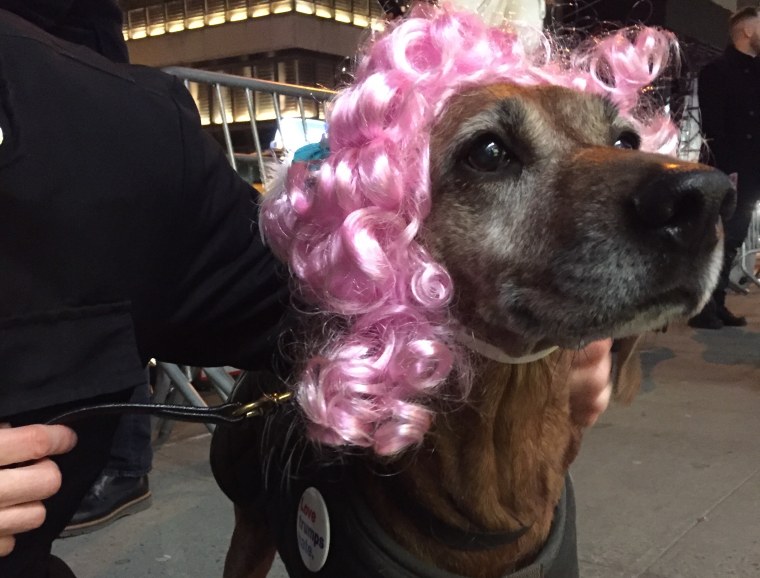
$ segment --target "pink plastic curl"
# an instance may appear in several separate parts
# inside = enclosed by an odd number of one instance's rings
[[[275,254],[288,263],[302,295],[325,312],[343,319],[346,329],[315,344],[297,385],[297,397],[307,419],[311,439],[334,446],[352,445],[372,448],[378,455],[393,455],[421,441],[433,418],[429,404],[455,368],[458,395],[465,397],[468,389],[466,358],[455,345],[456,324],[448,315],[454,287],[448,273],[416,239],[430,209],[429,146],[430,131],[451,97],[467,87],[505,82],[523,85],[559,85],[610,97],[641,132],[643,150],[671,153],[677,149],[677,130],[664,114],[643,107],[642,92],[666,66],[675,45],[672,35],[654,29],[626,30],[598,40],[592,47],[566,57],[559,51],[533,59],[513,33],[485,25],[477,16],[445,7],[417,6],[407,18],[389,28],[365,47],[352,86],[342,91],[333,102],[329,119],[329,157],[319,164],[293,163],[282,189],[268,193],[261,212],[262,229]]]

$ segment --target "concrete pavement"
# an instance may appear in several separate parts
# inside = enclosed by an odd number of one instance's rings
[[[760,291],[754,289],[749,296],[732,296],[728,304],[737,313],[749,315],[748,328],[700,332],[681,325],[647,338],[644,347],[644,390],[631,407],[612,407],[586,436],[580,456],[572,468],[577,495],[579,547],[583,578],[701,578],[760,577]],[[200,426],[178,426],[169,442],[157,450],[151,482],[155,498],[151,509],[123,519],[96,533],[58,541],[53,550],[68,561],[80,578],[219,577],[232,525],[232,508],[214,484],[207,463],[209,437]],[[286,577],[279,564],[269,578]]]
[[[684,326],[670,328],[666,334],[655,334],[647,339],[642,356],[645,372],[644,391],[630,408],[612,407],[588,434],[580,456],[573,468],[579,507],[578,518],[579,548],[584,565],[583,578],[710,578],[760,577],[760,299],[756,290],[747,297],[730,297],[729,308],[750,318],[748,328],[725,328],[718,331],[694,330]]]

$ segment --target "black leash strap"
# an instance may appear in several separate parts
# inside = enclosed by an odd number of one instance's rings
[[[65,412],[47,421],[46,424],[66,424],[78,419],[98,415],[110,415],[126,413],[151,415],[189,422],[221,424],[233,424],[240,423],[250,418],[262,416],[270,410],[291,400],[293,396],[292,392],[285,392],[264,395],[256,401],[249,403],[232,402],[208,407],[203,407],[168,404],[147,404],[125,403],[102,404],[82,407]]]

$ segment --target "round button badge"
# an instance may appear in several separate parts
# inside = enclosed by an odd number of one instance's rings
[[[325,564],[329,552],[330,542],[330,531],[329,516],[326,504],[320,492],[315,487],[309,487],[303,493],[299,501],[296,524],[297,542],[302,561],[308,570],[315,572],[319,571]]]

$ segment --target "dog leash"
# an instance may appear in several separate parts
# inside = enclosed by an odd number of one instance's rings
[[[47,425],[69,423],[75,420],[96,415],[111,415],[125,413],[158,416],[186,422],[220,424],[234,424],[242,422],[250,418],[262,416],[270,410],[291,400],[293,396],[293,392],[279,392],[271,394],[264,394],[254,402],[246,403],[235,402],[203,407],[174,404],[161,404],[115,403],[91,405],[66,411],[45,422]],[[506,364],[524,364],[533,362],[543,358],[557,350],[556,346],[515,358],[493,345],[476,338],[472,332],[462,328],[457,334],[457,341],[471,350],[489,359]]]
[[[278,392],[271,394],[263,394],[259,399],[249,403],[235,402],[203,407],[174,404],[111,403],[86,406],[64,412],[45,422],[47,425],[69,423],[78,419],[99,415],[112,415],[125,413],[158,416],[186,422],[218,424],[236,424],[254,417],[259,417],[267,413],[272,409],[293,399],[293,392]],[[462,328],[457,334],[457,341],[471,350],[489,359],[506,364],[522,364],[534,362],[547,356],[557,350],[556,346],[515,358],[493,345],[476,338],[472,332]]]
[[[99,415],[110,415],[127,413],[158,416],[187,422],[221,424],[238,424],[248,419],[263,416],[275,408],[289,402],[293,397],[293,392],[279,392],[270,394],[265,394],[255,401],[248,403],[234,402],[205,407],[190,406],[175,404],[166,404],[114,403],[90,405],[67,411],[56,416],[45,423],[49,425],[56,424],[66,424],[79,419]]]

